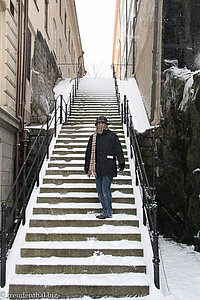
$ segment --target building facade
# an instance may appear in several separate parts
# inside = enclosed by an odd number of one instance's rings
[[[75,78],[79,69],[82,77],[85,71],[84,66],[83,54],[74,0],[0,0],[0,96],[0,187],[0,200],[5,201],[15,176],[15,172],[19,154],[20,135],[23,130],[24,126],[34,122],[41,123],[44,119],[43,115],[51,111],[53,107],[54,100],[53,87],[59,78]]]
[[[162,50],[161,46],[162,42],[162,1],[157,0],[153,1],[143,0],[116,0],[116,7],[119,7],[119,16],[121,17],[115,19],[115,24],[119,22],[120,18],[120,72],[118,74],[121,79],[135,77],[142,96],[143,101],[150,121],[153,125],[159,123],[160,117],[160,98],[161,76],[161,64]],[[116,46],[116,40],[115,36],[119,36],[115,28],[114,36],[113,57],[113,65],[118,64],[116,57],[119,50]]]

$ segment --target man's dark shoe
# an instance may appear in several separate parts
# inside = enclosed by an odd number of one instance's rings
[[[106,217],[108,218],[112,218],[112,215],[108,216]]]
[[[106,219],[106,216],[102,214],[100,214],[96,216],[96,218],[101,219]]]

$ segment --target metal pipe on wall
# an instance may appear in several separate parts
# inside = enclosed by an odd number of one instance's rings
[[[20,134],[24,128],[25,107],[26,99],[25,101],[26,93],[26,81],[27,59],[27,41],[28,19],[28,0],[24,0],[24,38],[23,40],[22,29],[22,0],[18,0],[18,43],[17,66],[17,77],[16,100],[16,116],[20,123],[19,129],[18,130],[16,134],[16,154],[15,173],[17,178],[17,176],[19,171],[20,157]],[[18,192],[18,185],[16,188],[15,200],[17,198]],[[22,50],[22,42],[23,44],[23,53]],[[23,58],[23,66],[22,63],[22,56]]]
[[[157,51],[158,33],[158,15],[159,5],[158,1],[160,0],[155,0],[154,19],[154,26],[153,45],[153,52],[152,71],[152,80],[151,99],[151,114],[150,121],[152,122],[154,119],[155,101],[156,91],[156,89],[157,69],[156,63],[157,65]]]

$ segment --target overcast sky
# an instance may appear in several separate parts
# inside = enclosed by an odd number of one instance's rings
[[[108,77],[112,76],[111,68],[112,60],[113,39],[114,29],[115,8],[116,4],[116,0],[75,0],[77,12],[79,27],[81,38],[83,51],[85,52],[84,56],[85,62],[85,67],[90,77]]]

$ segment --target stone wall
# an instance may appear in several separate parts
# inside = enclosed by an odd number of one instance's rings
[[[157,132],[155,136],[156,148],[150,146],[149,150],[152,149],[152,154],[156,149],[156,157],[154,167],[156,181],[157,199],[159,207],[159,227],[161,233],[182,242],[195,244],[195,237],[200,230],[200,72],[192,72],[186,69],[173,68],[168,69],[165,73],[165,78],[162,87],[162,111],[163,117],[159,128],[155,128]],[[151,167],[152,156],[147,152],[148,156],[143,153],[149,175],[153,174]],[[151,137],[152,133],[146,133],[143,136],[143,144],[147,137]],[[141,144],[144,150],[144,145]]]
[[[50,113],[53,109],[54,105],[54,97],[53,88],[55,84],[59,77],[61,77],[52,52],[50,52],[48,46],[46,42],[43,38],[40,32],[38,31],[35,39],[34,50],[34,54],[32,62],[32,84],[31,107],[31,123],[43,123],[46,119],[46,115]]]
[[[200,35],[199,31],[200,21],[199,14],[200,16],[200,6],[198,0],[164,0],[163,3],[163,68],[164,70],[167,66],[164,64],[165,59],[177,59],[179,68],[185,66],[190,69],[195,70],[199,69],[200,65]]]

